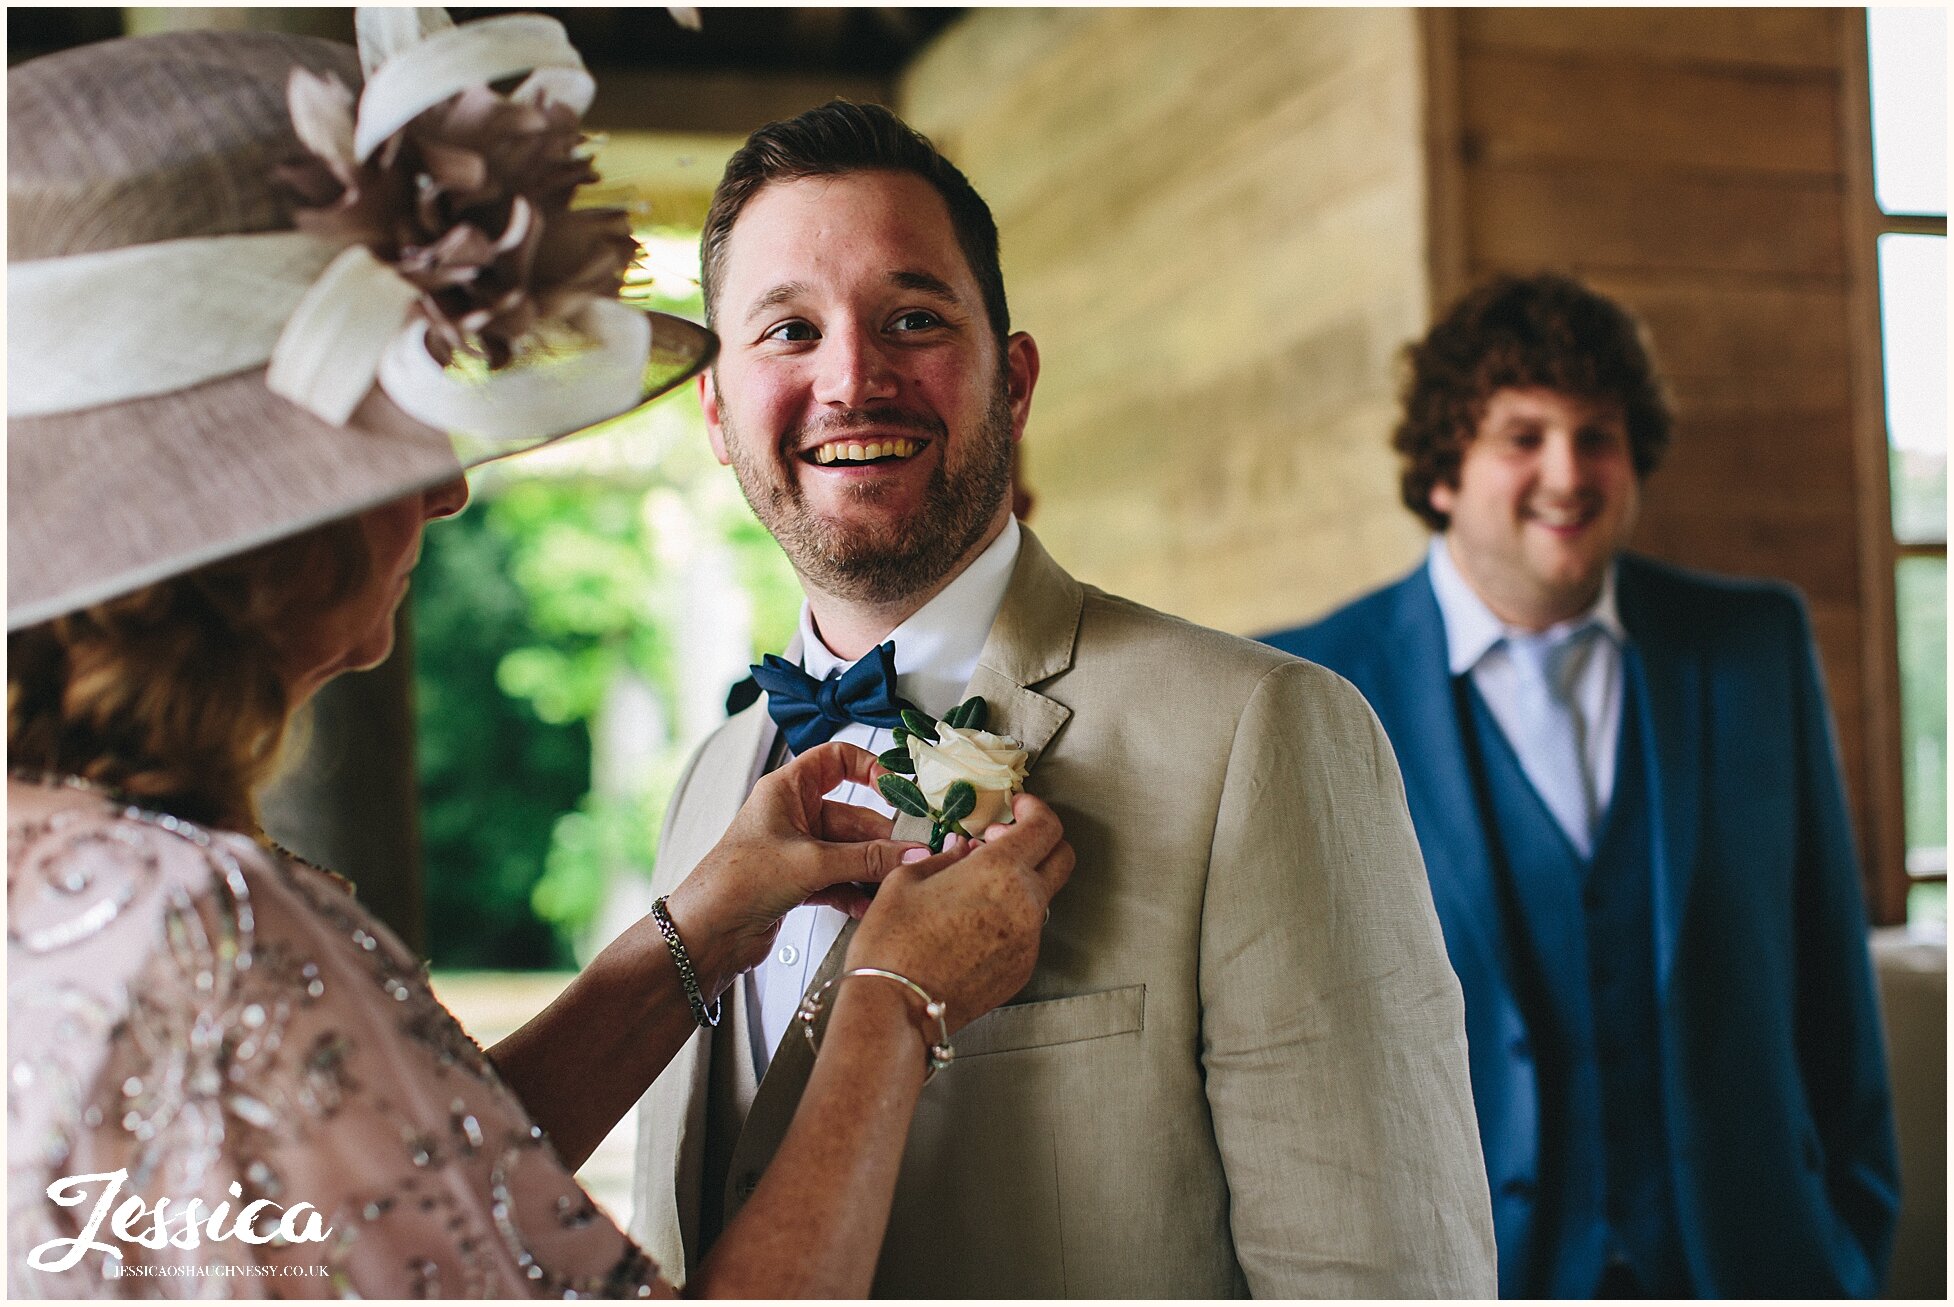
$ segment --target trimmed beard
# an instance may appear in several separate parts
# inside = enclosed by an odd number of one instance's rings
[[[1001,368],[996,389],[964,458],[953,468],[950,457],[941,458],[926,487],[922,508],[893,529],[843,526],[811,512],[797,477],[776,478],[774,469],[751,455],[721,411],[730,461],[744,498],[803,578],[821,590],[854,603],[891,604],[936,588],[975,546],[1010,493],[1012,460],[1011,411]],[[872,407],[841,420],[858,424],[877,422],[909,428],[941,442],[948,432],[942,421]],[[780,461],[796,460],[804,430],[787,431],[773,452]],[[864,484],[850,491],[860,502],[874,502],[884,487]]]

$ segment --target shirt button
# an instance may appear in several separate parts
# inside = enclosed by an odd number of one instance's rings
[[[795,945],[787,944],[781,947],[777,954],[777,959],[780,964],[788,966],[796,965],[800,958],[800,951]]]

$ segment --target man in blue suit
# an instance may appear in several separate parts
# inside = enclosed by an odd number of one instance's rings
[[[1415,347],[1398,432],[1404,503],[1436,531],[1427,560],[1408,576],[1310,626],[1267,637],[1275,646],[1338,670],[1367,695],[1397,750],[1451,960],[1464,988],[1472,1086],[1493,1196],[1501,1296],[1870,1296],[1882,1284],[1895,1228],[1897,1169],[1890,1098],[1858,874],[1826,701],[1803,603],[1785,585],[1688,573],[1623,551],[1669,432],[1669,411],[1634,317],[1569,279],[1546,276],[1498,279],[1467,296]]]

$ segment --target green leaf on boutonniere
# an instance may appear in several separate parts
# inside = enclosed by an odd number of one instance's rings
[[[877,783],[879,791],[890,804],[901,812],[917,817],[931,818],[932,811],[925,797],[915,783],[902,776],[890,774],[880,777]]]
[[[932,824],[928,845],[931,853],[936,854],[941,852],[950,829],[940,820]]]
[[[877,760],[887,771],[909,775],[915,775],[915,766],[909,753],[904,748],[898,747],[879,754]]]
[[[956,729],[984,730],[987,719],[987,702],[980,696],[973,696],[946,715],[944,722]]]
[[[936,723],[926,715],[911,709],[902,709],[900,713],[903,726],[909,734],[921,737],[927,741],[933,742],[937,741]]]
[[[905,748],[907,741],[910,737],[908,732],[903,727],[899,726],[893,729],[893,737],[894,747],[898,749]]]
[[[974,810],[976,803],[976,795],[973,787],[969,782],[960,780],[951,784],[946,791],[943,806],[939,820],[947,826],[960,827],[961,820]]]

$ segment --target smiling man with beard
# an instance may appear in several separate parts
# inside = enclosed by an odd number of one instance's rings
[[[768,439],[766,401],[793,403],[792,388],[806,380],[813,328],[796,322],[768,325],[754,354],[726,357],[720,372],[701,381],[713,446],[721,461],[730,463],[751,506],[813,592],[861,604],[914,609],[1001,529],[1000,506],[1007,512],[1013,453],[1038,367],[1035,347],[1027,335],[1001,341],[1007,369],[967,370],[980,323],[946,317],[959,304],[952,286],[912,270],[887,287],[895,298],[929,295],[936,307],[913,310],[906,323],[884,331],[892,354],[928,365],[935,387],[907,397],[891,380],[848,376],[806,382],[820,393],[819,409],[801,419],[780,415],[783,431]],[[838,225],[899,223],[910,206],[930,204],[930,184],[911,174],[833,178],[777,187],[748,204],[739,243],[767,248],[788,240],[816,208]],[[981,398],[982,412],[962,414],[969,429],[951,445],[949,428],[931,401],[956,383],[951,405],[965,409]],[[755,299],[754,313],[773,315],[807,287],[773,288]],[[762,400],[746,418],[735,416],[741,401],[721,397],[720,378],[730,374],[732,394],[742,395],[749,377]],[[744,434],[747,420],[763,428]]]
[[[1040,362],[1032,337],[1010,330],[992,217],[961,174],[888,111],[837,102],[757,132],[727,166],[703,238],[707,310],[725,345],[700,390],[713,447],[800,575],[808,602],[785,662],[756,673],[770,693],[704,743],[672,798],[655,880],[672,885],[717,837],[759,774],[827,734],[878,751],[892,747],[893,699],[940,717],[972,695],[988,704],[987,730],[1019,740],[1032,759],[1027,788],[1053,804],[1079,857],[1071,888],[1053,904],[1036,973],[1016,1001],[958,1034],[955,1060],[924,1092],[904,1160],[875,1293],[919,1297],[1489,1296],[1493,1287],[1489,1199],[1477,1160],[1457,983],[1450,973],[1389,744],[1357,693],[1323,669],[1105,594],[1067,575],[1011,514],[1011,456],[1025,429]],[[728,992],[724,1021],[698,1035],[647,1095],[641,1115],[635,1228],[664,1267],[697,1267],[778,1144],[814,1057],[792,1025],[802,995],[835,977],[849,932],[842,913],[806,906],[785,920],[769,960]],[[894,834],[922,839],[927,823],[904,816]],[[880,797],[851,788],[835,797],[869,805]]]

